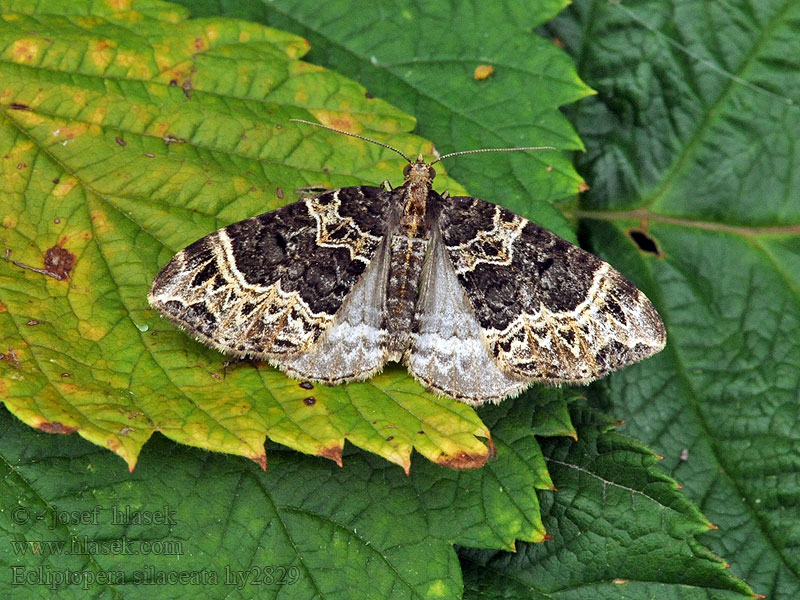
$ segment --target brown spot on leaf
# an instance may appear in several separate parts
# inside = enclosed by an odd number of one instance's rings
[[[353,121],[349,119],[342,116],[342,117],[335,118],[331,119],[330,126],[336,129],[347,131],[352,131],[355,127]]]
[[[69,434],[73,433],[78,430],[78,427],[67,426],[57,421],[51,422],[44,422],[39,424],[37,428],[45,432],[55,434]]]
[[[126,146],[126,144],[125,140],[118,136],[116,136],[115,139],[116,143],[122,147]]]
[[[556,46],[560,48],[564,48],[565,46],[564,42],[558,37],[553,37],[552,39],[552,43]]]
[[[266,471],[267,465],[267,457],[265,453],[260,455],[253,456],[249,457],[261,467],[262,471]]]
[[[314,396],[311,396],[304,398],[303,401],[306,406],[313,406],[316,404],[316,400]]]
[[[153,158],[156,156],[152,153],[145,153],[144,156],[149,158]]]
[[[33,319],[31,319],[25,323],[28,326],[35,326],[41,323],[40,322],[40,321]]]
[[[60,182],[60,178],[55,178],[51,181],[55,184],[59,184]]]
[[[578,187],[578,193],[582,193],[589,190],[590,186],[586,183],[587,182],[581,181]]]
[[[10,363],[14,368],[19,369],[19,359],[16,353],[13,348],[9,347],[8,352],[4,353],[0,353],[0,360],[4,360]]]
[[[386,439],[387,442],[391,442],[394,438],[394,436],[388,436]]]
[[[29,106],[25,104],[16,102],[12,102],[10,106],[11,110],[30,110]]]
[[[75,263],[75,255],[62,247],[58,246],[50,247],[45,253],[44,260],[44,269],[55,278],[61,280],[68,279],[69,273],[72,269]]]
[[[442,455],[435,461],[440,465],[459,470],[480,468],[486,463],[489,456],[488,450],[486,454],[471,454],[464,451],[453,456]]]
[[[7,307],[1,302],[0,303],[0,312],[5,312],[7,311]]]
[[[488,442],[488,447],[489,451],[487,456],[487,460],[491,461],[496,459],[498,454],[497,449],[497,447],[496,447],[491,439],[489,439]]]
[[[23,169],[27,167],[27,164],[23,162],[21,162],[17,164],[17,169],[19,170]]]
[[[63,373],[62,372],[60,376],[63,378],[68,378],[72,375],[70,373],[66,372]]]
[[[284,193],[281,187],[277,187],[276,190],[276,195],[279,199],[283,199],[284,197]]]
[[[60,224],[61,222],[60,218],[57,217],[53,219],[54,224]]]
[[[475,68],[473,76],[475,80],[485,80],[489,77],[494,73],[494,68],[490,65],[480,65]]]
[[[544,539],[546,541],[552,541],[553,539],[553,537],[549,534],[545,534]]]
[[[329,459],[333,461],[340,467],[342,467],[342,461],[341,456],[342,452],[342,448],[337,445],[333,445],[335,446],[321,448],[318,453],[318,456]]]
[[[303,381],[298,385],[303,389],[309,390],[314,388],[313,384],[307,381]]]
[[[365,97],[368,99],[373,99],[375,96],[369,92],[367,92],[369,91],[365,92]]]

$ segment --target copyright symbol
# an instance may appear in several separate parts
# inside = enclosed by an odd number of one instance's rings
[[[23,525],[27,523],[30,519],[30,515],[29,510],[23,506],[19,506],[14,508],[11,512],[11,518],[14,523],[18,525]]]

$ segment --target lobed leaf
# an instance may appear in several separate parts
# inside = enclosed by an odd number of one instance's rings
[[[348,449],[346,469],[331,468],[330,463],[271,444],[269,469],[265,472],[249,462],[185,449],[159,436],[145,447],[135,473],[115,468],[113,455],[71,436],[51,436],[28,429],[2,409],[0,416],[0,492],[5,508],[0,514],[0,589],[13,594],[21,588],[13,582],[26,581],[26,597],[84,598],[86,594],[117,597],[138,597],[144,588],[155,597],[175,598],[176,590],[212,597],[352,598],[354,589],[364,598],[457,598],[462,594],[461,575],[453,543],[512,548],[515,540],[541,541],[544,536],[535,490],[547,477],[544,462],[529,426],[519,423],[513,436],[500,438],[497,457],[485,469],[455,471],[424,462],[407,477],[379,457]],[[525,440],[526,453],[518,451]]]
[[[575,414],[579,435],[578,442],[555,438],[544,442],[543,448],[557,491],[542,493],[542,509],[546,526],[552,539],[544,544],[522,544],[515,555],[463,549],[460,554],[464,566],[466,598],[608,598],[624,596],[631,598],[753,598],[748,586],[727,574],[726,564],[695,541],[693,537],[712,527],[695,506],[683,496],[676,481],[654,467],[660,458],[639,442],[613,431],[601,432],[603,420],[585,409]]]

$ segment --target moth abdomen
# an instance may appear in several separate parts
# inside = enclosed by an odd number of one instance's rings
[[[397,234],[391,238],[390,262],[386,298],[386,310],[383,327],[387,332],[387,353],[391,359],[398,360],[408,347],[419,296],[420,280],[425,257],[430,240],[423,238],[414,238]]]

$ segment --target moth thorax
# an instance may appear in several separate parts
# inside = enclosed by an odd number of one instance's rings
[[[427,201],[429,193],[429,188],[414,183],[410,183],[405,186],[404,193],[403,211],[401,217],[401,223],[402,233],[410,237],[425,237],[425,224],[427,208]]]

